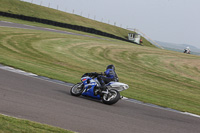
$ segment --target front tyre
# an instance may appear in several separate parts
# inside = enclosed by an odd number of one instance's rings
[[[70,94],[74,96],[80,96],[82,93],[84,89],[84,87],[83,83],[78,83],[74,85],[70,90]]]
[[[120,98],[120,93],[116,90],[109,90],[108,92],[110,93],[107,94],[105,93],[102,98],[103,103],[110,105],[115,104],[117,101],[118,103],[118,101]]]

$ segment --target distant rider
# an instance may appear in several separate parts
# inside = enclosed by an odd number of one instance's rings
[[[187,47],[184,49],[184,53],[190,54],[190,49],[191,48]]]

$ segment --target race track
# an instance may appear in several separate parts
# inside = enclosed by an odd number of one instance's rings
[[[55,126],[63,128],[82,133],[129,133],[196,133],[200,133],[200,118],[182,114],[175,112],[167,110],[157,108],[123,100],[121,100],[116,104],[111,106],[103,104],[98,101],[83,97],[77,97],[71,96],[69,92],[70,86],[52,82],[32,76],[28,76],[0,69],[0,113],[3,114],[16,117],[30,120]]]
[[[0,68],[0,114],[2,114],[30,120],[55,126],[63,128],[82,133],[200,133],[200,118],[183,114],[176,111],[159,108],[125,100],[120,100],[117,104],[109,106],[98,101],[83,97],[74,97],[69,94],[70,85],[57,82],[52,82],[43,78],[29,74],[21,74],[5,70]],[[10,23],[0,21],[0,26],[23,28],[31,28],[32,26]],[[33,29],[41,30],[41,27],[34,27]],[[64,31],[56,31],[57,32],[61,33]]]
[[[65,31],[59,30],[48,28],[39,27],[35,26],[28,25],[15,23],[4,21],[0,21],[0,27],[10,27],[14,28],[27,29],[38,30],[52,32],[60,33],[64,34],[75,35],[82,36],[86,37],[95,38],[106,40],[108,40],[108,39],[97,37],[89,35],[82,34],[76,33]]]

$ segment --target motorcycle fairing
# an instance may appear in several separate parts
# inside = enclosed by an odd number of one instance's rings
[[[122,91],[127,89],[130,87],[128,85],[120,82],[114,82],[112,81],[110,82],[106,85],[108,89],[114,89],[118,91]]]
[[[83,96],[87,96],[97,99],[101,99],[100,95],[95,96],[94,93],[94,86],[92,87],[88,89],[86,89],[88,90],[82,93]]]
[[[83,96],[87,96],[97,99],[101,99],[100,95],[94,95],[94,89],[97,84],[92,78],[88,77],[84,77],[83,79],[82,77],[83,84],[84,82],[84,88],[85,86],[83,93],[82,94]],[[90,81],[88,84],[87,80],[91,80]]]

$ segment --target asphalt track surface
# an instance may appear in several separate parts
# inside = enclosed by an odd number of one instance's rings
[[[52,82],[36,76],[27,74],[27,75],[11,72],[6,70],[0,69],[0,113],[7,115],[47,124],[63,128],[82,133],[152,133],[200,133],[200,118],[182,114],[177,112],[171,111],[144,105],[124,100],[121,100],[117,103],[113,105],[105,105],[99,101],[88,98],[82,97],[75,97],[70,95],[69,91],[71,87],[67,85],[55,82]]]
[[[117,103],[113,105],[106,105],[98,101],[89,98],[81,97],[75,97],[70,95],[69,91],[71,87],[68,85],[57,82],[52,82],[43,78],[38,78],[38,76],[21,74],[0,69],[0,113],[7,115],[47,124],[63,128],[82,133],[152,133],[200,133],[200,118],[183,114],[175,111],[166,110],[164,109],[128,101],[124,100],[121,100]]]

